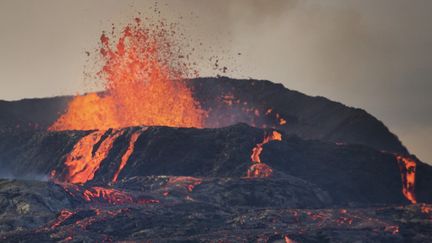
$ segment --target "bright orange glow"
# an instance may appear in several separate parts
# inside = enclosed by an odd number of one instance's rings
[[[115,189],[99,187],[91,187],[83,192],[83,199],[89,202],[99,201],[106,202],[110,204],[117,205],[133,203],[144,204],[155,203],[159,203],[159,200],[151,199],[139,199],[137,200],[127,193]]]
[[[257,144],[253,149],[251,157],[251,160],[252,162],[261,163],[260,154],[261,154],[263,149],[263,145],[266,144],[271,141],[278,140],[276,141],[281,141],[282,139],[282,134],[276,131],[273,131],[273,132],[266,136],[265,137],[262,143]]]
[[[96,199],[102,200],[107,202],[111,204],[120,204],[131,203],[133,202],[133,198],[129,195],[123,192],[113,189],[104,188],[100,187],[92,187],[83,192],[83,196],[86,201],[90,202],[95,200]]]
[[[273,172],[273,171],[267,164],[263,163],[255,163],[248,169],[247,176],[249,178],[266,178],[271,176]]]
[[[403,194],[410,202],[414,204],[418,202],[417,201],[415,195],[415,186],[416,166],[416,162],[410,158],[403,156],[399,155],[395,158],[397,158],[399,165],[401,173],[402,181],[403,188],[402,189]]]
[[[247,177],[252,178],[258,178],[269,177],[271,176],[273,172],[271,168],[267,165],[263,163],[262,162],[260,156],[263,150],[263,145],[268,143],[271,141],[281,141],[282,139],[282,134],[276,131],[271,132],[271,133],[264,137],[263,142],[260,143],[255,146],[252,151],[251,158],[252,166],[248,169],[247,173]]]
[[[106,131],[95,131],[84,137],[74,146],[72,152],[67,156],[65,164],[69,173],[65,177],[65,181],[72,183],[83,184],[90,180],[94,179],[94,175],[99,168],[101,163],[107,156],[112,147],[114,142],[123,132],[113,130],[100,144],[100,145],[95,152],[93,151],[96,144],[98,144],[102,138]]]
[[[274,109],[271,108],[267,109],[267,110],[265,114],[268,115],[272,112],[272,110]]]
[[[421,205],[421,212],[425,214],[430,214],[432,211],[432,206],[428,205]]]
[[[124,155],[122,156],[120,164],[118,169],[114,175],[112,182],[116,182],[120,173],[126,164],[134,150],[135,146],[135,144],[139,136],[141,135],[142,131],[138,131],[134,133],[131,136],[130,140],[129,145]]]
[[[134,24],[130,24],[124,28],[118,41],[113,45],[107,35],[102,34],[100,51],[104,64],[102,69],[98,74],[104,81],[106,91],[102,93],[93,93],[75,97],[70,103],[66,112],[51,126],[49,130],[85,130],[117,128],[146,125],[151,126],[155,125],[181,127],[202,127],[206,114],[194,99],[190,90],[182,79],[190,71],[187,63],[180,62],[176,52],[177,48],[173,42],[173,33],[166,24],[162,23],[149,29],[141,25],[141,21],[137,20]]]

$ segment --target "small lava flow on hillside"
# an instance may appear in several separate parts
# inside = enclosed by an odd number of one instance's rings
[[[92,241],[204,242],[211,241],[234,242],[403,242],[432,240],[432,209],[428,203],[432,203],[432,168],[411,155],[394,134],[381,122],[362,110],[348,107],[321,97],[310,97],[267,81],[220,78],[185,78],[195,71],[176,44],[174,27],[162,22],[148,26],[138,18],[120,31],[119,36],[102,33],[99,53],[104,64],[98,75],[104,82],[105,91],[72,97],[61,97],[0,103],[0,165],[5,177],[16,179],[0,179],[0,239],[11,242]],[[37,175],[44,175],[48,180],[39,180]]]

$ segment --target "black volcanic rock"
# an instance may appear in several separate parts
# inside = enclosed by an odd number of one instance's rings
[[[54,123],[57,119],[67,108],[68,103],[72,97],[68,96],[63,97],[45,98],[25,99],[17,101],[4,101],[0,100],[0,131],[14,130],[18,129],[23,130],[31,130],[39,128],[45,129],[50,125]]]
[[[374,204],[403,203],[407,202],[403,195],[400,171],[394,155],[382,152],[360,145],[342,145],[316,140],[305,140],[283,134],[283,141],[273,141],[265,145],[261,159],[273,169],[275,178],[296,177],[311,183],[329,194],[335,204],[359,203]],[[253,147],[262,141],[266,131],[242,124],[223,128],[207,129],[156,127],[150,127],[141,133],[135,144],[135,148],[126,165],[119,175],[119,180],[139,176],[156,176],[160,175],[179,176],[237,178],[244,177],[251,164],[250,157]],[[67,155],[78,140],[90,132],[77,131],[53,132],[38,131],[33,133],[27,132],[4,133],[0,135],[0,165],[14,175],[48,174],[54,169],[61,175],[66,172],[64,162]],[[107,157],[101,164],[100,168],[95,174],[95,178],[86,184],[92,185],[109,184],[119,166],[122,156],[128,147],[130,135],[141,128],[124,128],[124,133],[115,142]],[[429,187],[432,179],[429,166],[423,164],[419,167],[426,172],[417,174],[417,190],[423,202],[430,202],[432,193]],[[291,182],[286,180],[287,186]],[[110,129],[107,133],[113,133]]]
[[[278,113],[287,120],[287,124],[278,128],[290,134],[294,134],[302,138],[322,140],[354,144],[361,144],[383,150],[404,154],[408,152],[395,135],[390,132],[384,124],[363,110],[349,107],[337,102],[331,101],[323,97],[312,97],[286,88],[281,84],[275,84],[269,81],[251,80],[237,80],[224,77],[220,78],[201,78],[191,80],[195,95],[205,109],[211,108],[208,125],[226,126],[241,122],[250,123],[250,117],[237,112],[242,109],[235,110],[234,115],[220,101],[220,97],[229,94],[239,99],[241,103],[246,102],[248,107],[253,107],[263,111],[272,108],[274,113]],[[233,119],[220,119],[225,116],[232,116]]]
[[[228,208],[235,207],[255,207],[262,208],[266,207],[291,208],[320,208],[332,205],[332,201],[328,193],[322,190],[316,186],[303,180],[290,176],[282,178],[266,178],[258,179],[225,177],[207,178],[160,176],[143,177],[141,176],[123,180],[116,184],[116,188],[127,189],[144,192],[150,192],[160,195],[167,193],[167,198],[173,198],[180,199],[192,195],[194,201],[205,202],[216,206],[220,206]],[[188,190],[188,185],[192,185],[195,180],[200,182]]]
[[[395,206],[352,208],[329,208],[325,209],[285,208],[269,202],[261,205],[263,207],[229,204],[224,205],[199,199],[205,192],[211,199],[213,191],[204,191],[211,184],[219,186],[217,181],[210,180],[189,193],[189,197],[182,199],[181,187],[177,187],[168,183],[174,177],[152,177],[148,178],[132,178],[119,184],[130,193],[135,189],[129,188],[138,184],[148,187],[160,185],[148,193],[158,194],[159,189],[168,185],[172,195],[163,198],[157,203],[150,203],[139,204],[131,203],[116,205],[93,203],[76,204],[60,198],[69,198],[58,187],[48,182],[28,183],[17,181],[2,181],[0,191],[1,209],[0,221],[2,225],[0,236],[1,242],[52,242],[67,241],[78,242],[109,241],[192,242],[222,241],[227,242],[283,242],[288,239],[303,242],[428,242],[431,238],[431,212],[425,212],[424,208],[432,209],[430,205]],[[5,197],[14,203],[4,204]],[[241,193],[241,186],[235,189]],[[53,213],[63,207],[61,212]],[[137,190],[134,194],[142,193]]]
[[[53,168],[63,165],[66,156],[72,149],[75,144],[80,138],[89,133],[84,131],[79,131],[56,133],[47,132],[43,130],[34,131],[24,130],[12,130],[14,131],[0,133],[0,163],[2,169],[0,175],[4,175],[11,178],[23,178],[32,179],[32,177],[40,177],[40,175],[48,176]]]
[[[274,142],[265,147],[262,157],[264,161],[268,161],[268,165],[277,171],[281,171],[313,183],[328,191],[336,202],[345,202],[349,197],[352,202],[357,202],[366,203],[370,202],[379,203],[401,203],[401,176],[397,161],[394,155],[377,151],[361,145],[337,145],[330,143],[325,143],[314,140],[305,141],[298,138],[289,138],[277,143]],[[425,175],[429,184],[432,178]],[[429,196],[426,201],[432,200]]]
[[[269,179],[238,179],[228,178],[214,180],[214,183],[204,183],[200,185],[194,190],[196,199],[207,202],[226,207],[240,206],[247,207],[262,207],[301,208],[305,207],[312,208],[322,208],[332,205],[331,197],[324,191],[314,185],[294,177],[290,177]]]
[[[0,180],[0,233],[17,231],[39,227],[47,223],[55,217],[59,211],[65,208],[70,208],[72,205],[67,193],[59,186],[51,183],[38,181],[8,180]]]

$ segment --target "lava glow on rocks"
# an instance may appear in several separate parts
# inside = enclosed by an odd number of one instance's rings
[[[399,164],[400,169],[401,173],[402,185],[403,185],[402,190],[403,194],[407,200],[414,204],[418,202],[417,201],[415,195],[415,186],[416,166],[416,162],[413,160],[409,158],[404,156],[398,155],[396,158]]]

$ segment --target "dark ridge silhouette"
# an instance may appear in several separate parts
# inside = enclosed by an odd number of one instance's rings
[[[349,107],[337,102],[334,102],[322,97],[311,97],[298,92],[287,89],[280,84],[275,84],[269,81],[255,80],[239,80],[223,77],[219,78],[201,78],[193,79],[188,82],[195,96],[205,110],[209,110],[209,117],[206,123],[207,127],[220,127],[232,125],[241,122],[258,126],[269,123],[286,132],[307,139],[316,139],[342,143],[361,144],[382,150],[404,154],[408,154],[407,150],[393,133],[392,134],[384,124],[363,110]],[[71,96],[36,99],[28,99],[17,101],[0,101],[0,131],[15,129],[47,129],[67,108],[67,104]],[[258,118],[249,113],[243,111],[243,108],[254,108],[260,110],[262,114],[269,108],[273,109],[273,113],[278,113],[287,121],[286,125],[280,126],[271,117],[262,115]],[[230,106],[220,101],[226,95],[233,95],[235,99],[240,100],[242,104]],[[246,101],[248,105],[241,105]]]

